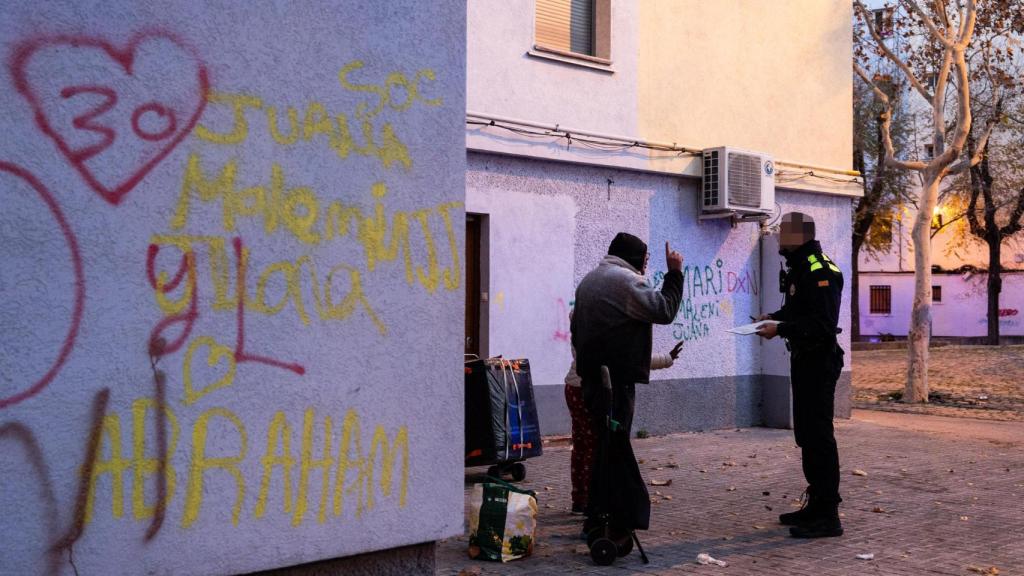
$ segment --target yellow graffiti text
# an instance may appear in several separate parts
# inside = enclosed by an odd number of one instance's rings
[[[372,207],[368,215],[360,205],[343,203],[339,200],[324,201],[308,187],[286,187],[284,170],[277,164],[272,164],[269,184],[238,189],[238,159],[230,159],[215,176],[205,172],[199,155],[192,153],[189,158],[175,214],[171,222],[172,230],[180,230],[186,227],[194,198],[206,203],[219,201],[224,232],[234,233],[242,219],[255,218],[261,223],[263,232],[269,236],[282,230],[301,242],[313,245],[353,236],[363,249],[368,271],[373,272],[380,263],[401,260],[404,265],[406,282],[410,285],[419,284],[432,294],[441,286],[453,292],[461,287],[461,264],[452,213],[462,207],[462,202],[451,202],[409,211],[385,209],[388,187],[380,181],[372,186],[370,192]],[[446,240],[450,265],[442,269],[433,225],[438,219]],[[415,255],[426,261],[417,263]]]
[[[256,521],[271,515],[282,514],[294,527],[314,518],[319,524],[346,514],[345,500],[353,503],[348,513],[357,520],[386,502],[400,509],[406,506],[409,498],[410,464],[409,430],[404,426],[396,426],[391,433],[383,424],[365,428],[356,410],[346,411],[339,430],[329,415],[318,415],[313,406],[303,410],[300,433],[284,411],[276,411],[266,424],[262,455],[249,450],[250,429],[237,414],[220,406],[202,412],[190,423],[191,441],[181,446],[179,418],[169,406],[159,406],[152,398],[139,398],[132,403],[131,458],[124,457],[120,414],[110,411],[102,423],[101,451],[88,482],[85,522],[95,521],[95,502],[110,503],[111,517],[122,518],[125,504],[124,475],[131,474],[133,518],[139,522],[151,518],[158,503],[146,503],[145,482],[159,471],[158,459],[154,457],[156,409],[162,409],[171,430],[168,452],[166,510],[176,498],[184,498],[179,526],[185,530],[197,524],[238,526],[245,519]],[[184,495],[177,490],[178,470],[184,471]],[[248,497],[249,486],[259,486],[254,498]],[[366,451],[362,441],[364,428],[370,440]]]
[[[222,106],[230,108],[233,117],[230,128],[219,131],[204,124],[197,125],[194,133],[199,139],[218,144],[235,146],[242,145],[250,136],[250,118],[248,112],[265,111],[266,128],[271,140],[282,147],[291,147],[301,140],[306,143],[324,145],[342,159],[346,159],[353,153],[362,156],[376,158],[384,168],[401,167],[406,170],[412,169],[412,161],[408,149],[395,132],[393,125],[388,122],[382,122],[378,130],[369,115],[357,113],[355,127],[360,136],[354,137],[348,114],[328,112],[323,104],[315,101],[307,103],[300,123],[298,110],[290,106],[286,107],[284,115],[288,125],[287,130],[282,131],[280,124],[280,114],[277,107],[264,104],[261,98],[251,95],[235,93],[213,92],[208,96],[208,101],[215,109]]]

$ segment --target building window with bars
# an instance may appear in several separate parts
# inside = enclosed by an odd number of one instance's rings
[[[870,306],[869,310],[871,314],[891,314],[891,286],[885,285],[872,285],[870,288]]]
[[[535,50],[601,64],[610,65],[610,19],[611,0],[536,0],[535,27]]]
[[[932,303],[942,303],[942,286],[938,285],[932,285]]]

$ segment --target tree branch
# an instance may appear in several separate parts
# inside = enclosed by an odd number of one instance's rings
[[[922,170],[928,165],[923,162],[898,160],[895,156],[895,151],[891,136],[892,108],[888,95],[868,76],[866,71],[854,61],[853,65],[856,72],[872,89],[875,94],[883,104],[885,111],[881,114],[882,122],[882,138],[885,151],[884,162],[890,166],[911,170]]]
[[[952,50],[957,74],[957,101],[958,107],[956,128],[950,146],[937,159],[939,165],[950,166],[962,152],[970,132],[972,119],[970,104],[970,94],[969,71],[965,58],[965,43],[957,43]],[[965,40],[969,42],[975,16],[974,11],[974,0],[968,0],[968,12],[966,19],[971,22],[966,28],[966,35]]]
[[[986,128],[982,135],[978,140],[974,154],[952,165],[948,170],[948,174],[958,174],[977,165],[983,158],[989,138],[993,131],[999,120],[999,116],[993,115],[987,122]]]
[[[1001,237],[1011,236],[1022,229],[1021,219],[1024,214],[1024,186],[1018,192],[1016,205],[1011,213],[1008,223],[999,230]]]
[[[902,4],[908,7],[919,16],[934,38],[944,46],[948,48],[952,47],[952,42],[949,37],[948,31],[944,32],[938,29],[935,23],[919,5],[915,0],[902,0]],[[948,27],[948,18],[945,19],[944,6],[940,15],[945,20]],[[941,2],[937,2],[936,5],[941,5]]]
[[[971,37],[973,33],[976,21],[977,12],[976,11],[976,0],[967,0],[967,4],[961,14],[960,27],[957,44],[962,49],[966,49],[970,42]]]
[[[971,190],[971,195],[966,215],[971,233],[976,237],[984,239],[985,235],[985,230],[981,227],[977,217],[977,204],[982,185],[980,176],[975,173],[977,172],[972,169],[970,174]]]
[[[884,56],[897,65],[906,76],[912,85],[922,97],[931,102],[933,97],[917,78],[910,67],[900,59],[889,49],[884,40],[875,28],[866,8],[860,0],[855,0],[855,6],[861,19],[864,23],[873,39],[878,49],[882,52]]]

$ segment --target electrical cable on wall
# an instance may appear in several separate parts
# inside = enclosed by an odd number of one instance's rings
[[[680,146],[634,140],[586,135],[563,129],[557,123],[553,129],[542,128],[525,124],[519,125],[515,122],[483,117],[479,119],[471,117],[466,120],[467,125],[485,128],[498,128],[524,137],[536,139],[565,139],[567,150],[574,145],[591,150],[614,153],[635,149],[640,149],[671,153],[678,157],[702,156],[703,150]],[[839,184],[862,183],[858,177],[846,178],[822,174],[815,170],[797,171],[779,170],[776,175],[777,183],[784,184],[807,178],[814,178]],[[855,172],[839,171],[843,173],[858,174]]]

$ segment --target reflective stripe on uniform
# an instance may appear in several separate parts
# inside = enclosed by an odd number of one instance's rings
[[[822,269],[823,265],[815,254],[812,254],[807,257],[809,263],[811,263],[810,270],[812,272]],[[823,253],[822,258],[828,265],[829,269],[834,272],[841,275],[841,271],[831,260],[828,256]]]

